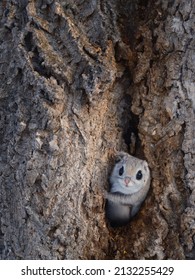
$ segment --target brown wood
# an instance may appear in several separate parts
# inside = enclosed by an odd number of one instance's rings
[[[195,212],[194,154],[195,150],[194,119],[195,104],[194,81],[195,74],[194,37],[194,2],[189,0],[129,1],[122,0],[44,1],[8,1],[0,1],[0,212],[0,252],[3,259],[195,259],[194,242],[195,228],[194,224]],[[110,229],[105,220],[103,192],[108,188],[108,178],[113,165],[114,150],[131,152],[136,156],[147,160],[151,169],[152,181],[151,189],[141,211],[126,228]]]

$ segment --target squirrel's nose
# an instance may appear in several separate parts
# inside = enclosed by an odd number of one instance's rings
[[[129,183],[131,179],[129,177],[125,177],[124,180],[126,186],[128,186]]]

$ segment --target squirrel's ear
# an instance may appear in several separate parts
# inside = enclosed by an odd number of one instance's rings
[[[124,152],[117,152],[115,158],[115,162],[117,163],[121,161],[122,160],[126,159],[128,156],[128,154]]]
[[[118,155],[116,155],[115,158],[115,163],[119,163],[122,159],[124,157],[122,157]]]
[[[147,171],[149,169],[148,164],[145,160],[144,162],[144,170]]]

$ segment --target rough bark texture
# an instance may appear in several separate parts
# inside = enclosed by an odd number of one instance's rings
[[[151,1],[133,0],[87,0],[73,1],[39,0],[23,1],[5,0],[0,2],[0,157],[0,251],[2,259],[195,259],[195,185],[194,178],[195,164],[194,155],[195,149],[194,136],[195,89],[194,85],[195,69],[195,58],[194,21],[195,5],[193,0]],[[108,179],[113,163],[112,153],[115,149],[127,151],[148,161],[152,176],[151,190],[140,212],[128,226],[118,229],[110,229],[105,220],[103,190],[108,188]]]

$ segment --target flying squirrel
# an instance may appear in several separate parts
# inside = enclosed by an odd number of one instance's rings
[[[117,160],[110,177],[110,192],[106,192],[106,216],[109,222],[110,226],[115,227],[126,225],[130,220],[139,210],[142,204],[145,199],[147,194],[150,187],[150,171],[147,162],[132,156],[127,153],[123,152],[118,152],[116,156]]]

